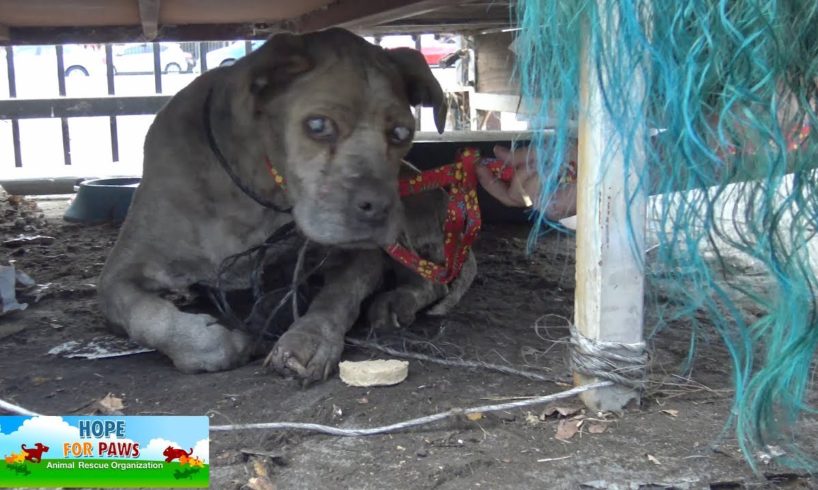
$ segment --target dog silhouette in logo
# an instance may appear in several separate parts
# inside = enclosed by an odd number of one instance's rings
[[[172,446],[168,446],[163,452],[163,456],[166,456],[165,462],[170,462],[176,459],[183,457],[187,458],[191,456],[193,452],[192,447],[189,452],[186,452],[182,449],[173,448]]]
[[[25,444],[20,445],[22,449],[26,454],[25,459],[33,463],[41,463],[42,454],[49,451],[49,447],[42,444],[38,442],[39,443],[35,443],[35,448],[27,448]]]

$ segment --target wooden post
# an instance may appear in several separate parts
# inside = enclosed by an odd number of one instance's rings
[[[160,0],[139,0],[138,5],[139,15],[142,27],[144,37],[146,41],[153,41],[157,37],[158,32],[160,5]]]
[[[634,136],[633,146],[627,163],[616,123],[605,110],[600,83],[605,83],[604,76],[596,71],[588,33],[583,44],[581,65],[578,164],[577,245],[575,305],[575,319],[577,332],[591,341],[637,344],[643,341],[643,306],[644,276],[643,263],[646,205],[647,199],[643,193],[628,205],[626,191],[626,177],[630,182],[628,193],[632,194],[637,187],[639,171],[645,163],[644,128],[640,128]],[[586,392],[580,397],[591,410],[619,410],[640,394],[636,390],[620,385]],[[644,80],[639,78],[639,70],[635,70],[629,94],[636,100],[641,100],[644,89]],[[601,18],[601,39],[611,38],[617,26],[606,25],[606,19]],[[575,385],[591,383],[600,379],[574,372]],[[627,222],[628,212],[633,229],[629,230]],[[602,13],[604,0],[598,0]]]

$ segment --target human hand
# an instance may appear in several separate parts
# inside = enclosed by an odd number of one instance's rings
[[[507,183],[497,179],[487,167],[477,165],[476,171],[479,182],[486,190],[490,194],[506,206],[519,207],[530,207],[538,201],[541,187],[536,168],[536,154],[534,150],[529,148],[519,148],[513,151],[498,145],[493,150],[497,158],[511,165],[515,169],[511,182]],[[549,198],[544,208],[540,210],[549,220],[556,221],[572,216],[576,214],[577,189],[576,183],[571,182],[560,185]],[[572,147],[569,151],[569,165],[575,165],[576,157],[576,147]]]
[[[514,207],[531,207],[539,197],[540,184],[536,169],[536,154],[532,148],[519,148],[513,151],[505,147],[496,145],[493,149],[496,158],[512,166],[514,170],[512,180],[508,183],[499,180],[487,167],[480,165],[476,166],[476,173],[479,181],[486,191],[504,205]]]

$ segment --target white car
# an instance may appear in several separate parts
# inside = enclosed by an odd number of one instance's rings
[[[224,66],[232,65],[238,59],[246,55],[245,41],[237,41],[228,46],[210,51],[205,54],[205,58],[208,69]],[[251,52],[257,49],[265,42],[260,40],[251,41]]]
[[[63,45],[64,74],[68,77],[98,75],[106,74],[105,54],[104,49],[87,48],[79,45]],[[52,45],[31,45],[13,47],[15,70],[18,76],[22,76],[28,72],[36,73],[40,75],[45,66],[53,66],[52,70],[56,68],[56,47]]]
[[[135,44],[115,45],[113,49],[113,62],[115,73],[152,73],[154,68],[153,43],[139,43]],[[196,64],[191,53],[184,52],[177,43],[160,43],[160,68],[163,73],[186,73],[191,71]]]

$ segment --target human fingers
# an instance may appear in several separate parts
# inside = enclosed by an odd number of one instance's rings
[[[479,182],[487,192],[504,205],[517,207],[522,205],[522,202],[519,202],[511,197],[510,189],[509,185],[498,179],[494,175],[488,168],[478,165],[475,169]]]

